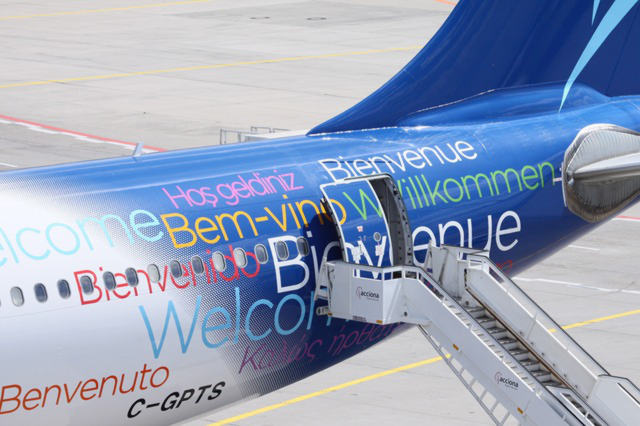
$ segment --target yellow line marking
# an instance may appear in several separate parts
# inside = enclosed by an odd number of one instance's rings
[[[61,16],[80,15],[98,13],[121,11],[152,8],[166,7],[196,3],[210,2],[212,0],[185,0],[181,1],[177,1],[161,3],[157,3],[120,7],[112,8],[90,9],[71,11],[21,15],[9,16],[0,16],[0,21],[25,19],[45,17],[54,17]]]
[[[169,73],[214,69],[263,64],[301,61],[308,60],[363,55],[378,53],[413,50],[422,46],[415,46],[375,49],[358,51],[343,52],[324,54],[299,56],[236,62],[185,67],[181,67],[141,71],[77,77],[51,80],[31,81],[6,84],[0,85],[0,89],[45,85],[57,83],[64,83],[100,80],[147,75],[153,75]]]
[[[294,398],[278,403],[264,407],[215,422],[207,426],[218,426],[225,425],[290,405],[332,392],[387,376],[393,374],[426,365],[435,363],[443,359],[438,356],[387,370],[347,382]],[[640,314],[640,309],[634,310],[575,323],[561,327],[565,330],[575,328],[628,316]],[[550,331],[554,332],[557,330],[551,329]]]
[[[607,316],[601,317],[593,319],[564,326],[562,328],[566,330],[568,329],[575,328],[597,323],[619,318],[625,317],[633,315],[640,314],[640,309],[634,310]]]
[[[331,387],[323,389],[319,391],[307,394],[279,403],[271,405],[252,411],[245,413],[210,424],[209,426],[220,425],[224,425],[250,417],[309,399],[352,386],[403,371],[425,365],[431,364],[442,360],[441,356],[436,357],[409,364],[377,373]]]

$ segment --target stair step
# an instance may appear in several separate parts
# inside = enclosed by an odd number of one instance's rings
[[[493,333],[491,333],[492,337],[495,339],[501,339],[499,338],[509,337],[510,335],[506,330],[502,330],[504,331]]]
[[[498,324],[496,320],[489,318],[487,318],[484,322],[476,320],[483,328],[490,328],[494,327]]]
[[[532,372],[532,374],[539,382],[543,382],[548,380],[552,377],[550,373],[543,370],[540,370]]]
[[[586,415],[587,419],[593,423],[593,424],[597,426],[601,426],[601,423],[590,413]]]
[[[539,369],[541,365],[539,361],[532,359],[525,359],[527,360],[521,361],[521,365],[531,372]]]
[[[484,308],[480,307],[475,307],[467,310],[467,311],[472,317],[476,318],[480,318],[484,316],[488,316],[486,315],[486,311]]]
[[[572,398],[570,400],[573,406],[584,415],[587,414],[587,411],[582,404]]]
[[[517,347],[517,341],[512,338],[508,337],[501,337],[495,340],[504,348],[508,350]]]
[[[524,349],[518,348],[512,351],[509,351],[512,357],[519,361],[527,360],[530,354],[529,351],[528,351]]]
[[[550,374],[550,372],[548,370],[544,369],[541,369],[537,370],[529,371],[531,374],[537,377],[538,377],[542,376],[546,374]]]
[[[495,322],[495,319],[492,317],[486,315],[481,317],[476,317],[476,321],[486,327],[491,327],[485,324],[487,323],[490,322]]]

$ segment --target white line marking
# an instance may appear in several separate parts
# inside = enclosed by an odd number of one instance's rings
[[[594,248],[585,246],[577,245],[569,245],[570,248],[580,249],[594,251],[600,251],[600,249],[598,248]]]
[[[624,293],[640,295],[640,291],[629,290],[621,289],[615,289],[592,286],[584,284],[564,281],[548,279],[540,278],[532,278],[516,277],[513,279],[520,281],[535,281],[556,284],[564,285],[572,287],[576,287],[590,289],[604,292],[613,293]]]
[[[19,166],[8,163],[0,162],[0,166],[4,166],[14,168],[18,168]]]

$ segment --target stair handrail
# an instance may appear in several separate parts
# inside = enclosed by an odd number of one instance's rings
[[[408,265],[380,267],[357,264],[339,260],[327,262],[326,274],[330,274],[339,265],[349,265],[353,267],[354,278],[370,280],[369,279],[382,281],[383,285],[385,281],[392,281],[398,279],[395,273],[400,273],[402,278],[412,278],[417,280],[430,292],[437,298],[443,299],[461,312],[470,324],[465,324],[460,317],[456,317],[474,336],[479,337],[478,332],[486,331],[471,314],[441,287],[433,276],[422,268]],[[534,375],[521,365],[519,361],[507,350],[488,332],[484,337],[497,346],[503,348],[502,361],[505,368],[513,373],[513,369],[507,362],[521,366],[523,373],[528,377],[532,384],[522,380],[523,385],[530,388],[532,392],[557,409],[567,409],[558,397],[549,391]],[[359,271],[364,271],[374,274],[380,278],[365,278],[355,275]],[[453,313],[450,307],[443,303],[443,305],[448,311]],[[407,277],[407,272],[415,274],[415,277]],[[329,284],[329,294],[333,285]],[[487,342],[482,341],[483,345],[488,346]]]
[[[401,273],[402,278],[412,278],[407,276],[407,272],[415,274],[415,279],[419,281],[432,293],[437,297],[443,299],[461,312],[470,323],[464,325],[473,333],[477,335],[476,331],[486,331],[469,312],[444,290],[430,274],[420,267],[406,265],[404,266],[391,266],[383,267],[355,264],[339,260],[335,261],[327,262],[327,274],[336,267],[336,264],[347,264],[354,267],[354,273],[360,270],[380,275],[378,279],[383,282],[398,279],[393,274],[397,272]],[[532,388],[538,392],[546,391],[545,386],[540,383],[535,376],[523,367],[524,370],[536,387]],[[503,356],[512,363],[520,365],[520,362],[512,356],[506,349]],[[503,346],[490,334],[486,334],[486,338],[490,340],[495,344],[501,347]],[[446,310],[451,311],[451,308],[445,305]],[[357,277],[363,279],[372,279],[370,278],[365,278]]]
[[[608,371],[599,363],[536,302],[517,284],[499,269],[487,256],[475,254],[468,254],[466,257],[467,262],[478,262],[486,269],[491,280],[495,284],[506,294],[527,310],[531,319],[541,324],[548,332],[553,334],[554,338],[562,345],[581,363],[591,371],[595,378],[602,375],[609,375]],[[496,279],[496,274],[500,279]],[[534,313],[530,312],[531,309]]]

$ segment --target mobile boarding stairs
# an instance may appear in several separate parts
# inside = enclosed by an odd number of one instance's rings
[[[323,261],[317,291],[318,297],[329,301],[323,313],[339,318],[383,325],[398,323],[415,324],[489,416],[496,424],[551,425],[640,425],[640,390],[626,378],[611,376],[540,307],[490,260],[486,252],[450,246],[430,246],[425,268],[410,265],[406,256],[405,264],[383,267],[365,266],[349,260],[347,246],[357,252],[363,241],[372,241],[361,236],[358,244],[349,234],[348,223],[342,223],[332,209],[343,249],[343,261]],[[395,242],[395,252],[404,243],[408,243],[406,212],[391,177],[368,178],[372,196],[376,195],[384,213],[381,219],[387,222],[387,236]],[[338,188],[323,188],[327,201],[337,190],[344,191],[351,184],[362,190],[361,179],[332,185]],[[362,233],[370,224],[359,223],[356,228]],[[408,246],[404,254],[413,254]]]

